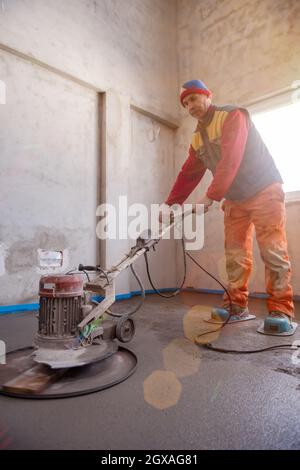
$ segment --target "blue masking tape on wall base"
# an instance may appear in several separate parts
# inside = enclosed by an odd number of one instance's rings
[[[122,300],[129,299],[134,296],[141,295],[141,291],[132,291],[129,293],[121,294],[117,294],[116,296],[116,300]],[[158,290],[161,292],[172,292],[177,290],[177,288],[163,288]],[[97,296],[92,298],[95,299],[93,300],[100,301],[104,299],[104,297],[102,296]],[[145,294],[155,294],[155,291],[153,290],[145,290]]]
[[[39,303],[33,303],[31,304],[20,304],[14,305],[0,306],[0,315],[3,314],[15,313],[21,311],[33,311],[39,309]],[[122,300],[129,299],[134,296],[141,294],[141,291],[131,291],[130,293],[120,294],[116,294],[116,300]],[[162,292],[168,291],[169,292],[177,290],[177,288],[163,288],[159,290]],[[102,296],[93,296],[93,300],[100,301],[105,298]],[[153,290],[146,290],[145,293],[148,294],[153,294],[156,292]]]
[[[37,303],[33,303],[35,304],[20,304],[16,305],[0,306],[0,314],[4,314],[13,313],[21,311],[29,311],[38,310],[39,308],[39,304]]]

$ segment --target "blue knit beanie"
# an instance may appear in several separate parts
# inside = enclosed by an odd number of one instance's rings
[[[198,80],[191,80],[189,81],[184,83],[180,91],[180,100],[183,105],[183,100],[187,95],[192,94],[204,94],[209,97],[213,97],[211,92],[202,81]]]

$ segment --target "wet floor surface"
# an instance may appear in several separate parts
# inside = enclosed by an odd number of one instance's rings
[[[184,293],[167,301],[155,295],[148,295],[142,308],[135,314],[136,332],[134,339],[125,346],[138,356],[137,371],[125,381],[109,389],[88,395],[63,399],[39,400],[18,399],[0,396],[0,447],[11,449],[176,449],[180,450],[213,449],[300,449],[300,353],[286,349],[276,350],[254,354],[231,354],[212,351],[193,343],[193,339],[204,332],[214,330],[217,326],[207,323],[211,305],[221,305],[221,297],[217,295]],[[258,316],[256,320],[227,326],[223,329],[197,338],[223,349],[247,350],[300,341],[300,327],[293,337],[270,337],[256,333],[257,326],[261,323],[266,312],[265,301],[260,299],[250,299],[250,311]],[[37,326],[37,321],[33,311],[0,316],[0,338],[5,341],[9,351],[30,345]],[[115,310],[125,311],[139,299],[135,298],[129,301],[123,301],[114,306]],[[296,303],[297,318],[300,322],[300,304]]]

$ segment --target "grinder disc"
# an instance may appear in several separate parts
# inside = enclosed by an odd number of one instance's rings
[[[54,369],[58,369],[82,366],[105,359],[114,353],[118,350],[118,346],[115,341],[103,340],[99,345],[93,344],[87,347],[83,347],[76,349],[53,349],[42,347],[37,348],[33,353],[33,360],[37,363],[47,365]]]
[[[115,353],[104,359],[81,367],[74,367],[66,369],[52,369],[45,365],[37,365],[32,358],[34,347],[28,347],[11,352],[6,355],[6,365],[0,365],[0,394],[2,394],[14,397],[39,399],[60,398],[83,395],[102,390],[108,388],[125,380],[135,371],[137,364],[137,357],[130,351],[120,346]]]

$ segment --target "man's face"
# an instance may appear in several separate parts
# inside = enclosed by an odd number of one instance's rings
[[[211,103],[211,99],[206,96],[207,95],[201,94],[189,94],[183,99],[183,103],[184,107],[188,110],[189,114],[196,119],[199,120],[203,119]]]

